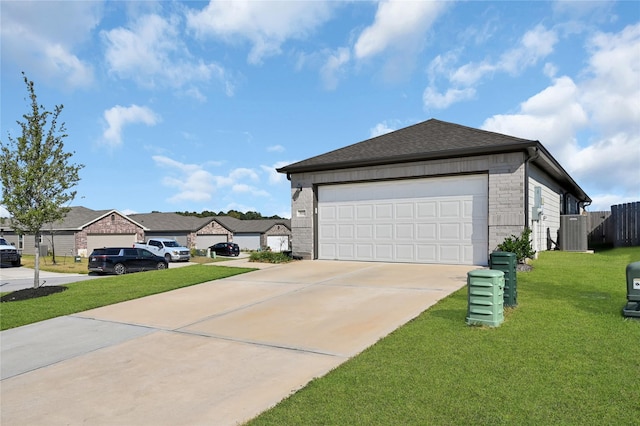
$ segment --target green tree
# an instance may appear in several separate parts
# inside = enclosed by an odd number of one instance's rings
[[[23,115],[24,121],[17,121],[23,134],[15,140],[9,133],[7,143],[0,141],[0,177],[2,184],[2,197],[0,201],[10,213],[12,226],[15,231],[22,234],[35,236],[35,256],[34,289],[41,285],[39,279],[40,244],[41,230],[45,224],[62,220],[69,210],[68,206],[77,193],[71,189],[79,182],[79,171],[84,165],[68,164],[73,154],[65,152],[63,141],[67,136],[64,123],[57,124],[64,105],[55,106],[54,112],[45,110],[44,106],[38,104],[33,81],[29,81],[23,71],[23,78],[26,85],[30,102],[31,112]]]

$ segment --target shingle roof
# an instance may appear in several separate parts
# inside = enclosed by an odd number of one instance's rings
[[[398,163],[451,158],[488,154],[494,154],[521,151],[528,151],[532,160],[565,186],[573,191],[578,198],[587,202],[592,201],[538,140],[529,140],[433,119],[426,121],[298,162],[277,169],[277,172],[290,174],[382,165]]]
[[[134,214],[130,214],[129,217],[153,231],[157,232],[172,231],[195,231],[201,228],[210,222],[212,218],[208,217],[201,218],[194,216],[186,216],[175,213],[165,213],[155,212],[157,213]]]
[[[384,164],[468,155],[510,150],[522,150],[529,146],[535,146],[539,142],[463,126],[434,119],[431,119],[420,123],[320,155],[277,169],[280,173],[292,173]]]
[[[263,233],[269,230],[275,225],[283,225],[289,229],[291,229],[290,220],[286,219],[269,219],[247,220],[240,220],[230,216],[217,216],[212,218],[226,228],[235,233]]]

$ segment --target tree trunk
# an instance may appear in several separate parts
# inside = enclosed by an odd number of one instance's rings
[[[35,236],[35,253],[34,276],[34,284],[33,288],[36,289],[40,287],[39,276],[40,251],[40,232],[37,232]]]

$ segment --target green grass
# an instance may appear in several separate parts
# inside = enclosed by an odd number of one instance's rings
[[[626,319],[620,314],[626,300],[625,268],[628,263],[640,260],[640,247],[606,251],[596,254],[545,252],[534,263],[532,272],[518,274],[518,307],[506,309],[504,323],[498,328],[468,327],[465,322],[467,303],[466,288],[458,291],[378,343],[325,376],[314,380],[307,386],[248,424],[253,425],[461,425],[470,424],[495,425],[633,425],[640,419],[640,321]]]
[[[44,297],[21,301],[0,303],[0,329],[4,330],[52,318],[155,294],[248,272],[255,269],[218,266],[192,265],[188,267],[155,271],[151,271],[110,277],[98,278],[66,285],[66,291]]]

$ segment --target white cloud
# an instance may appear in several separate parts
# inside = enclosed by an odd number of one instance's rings
[[[429,84],[423,94],[423,100],[426,108],[445,109],[455,103],[474,98],[476,91],[475,86],[479,84],[486,76],[498,73],[506,73],[512,75],[517,75],[525,69],[535,65],[541,60],[551,54],[558,39],[557,33],[553,30],[548,30],[543,25],[539,25],[524,34],[517,46],[501,54],[498,60],[494,62],[488,59],[480,62],[471,62],[455,68],[459,55],[458,51],[450,52],[444,55],[439,55],[432,60],[428,68]],[[440,77],[444,79],[449,86],[446,90],[438,90],[437,82]],[[549,67],[544,66],[547,73],[553,72]]]
[[[279,145],[275,145],[267,147],[267,151],[270,152],[284,152],[285,150],[285,148],[281,145],[277,144]]]
[[[202,202],[210,200],[215,190],[215,180],[214,176],[199,165],[193,164],[185,164],[164,156],[153,156],[152,158],[158,167],[162,167],[169,176],[165,176],[162,180],[163,185],[168,187],[177,189],[178,193],[166,200],[172,203],[178,203],[188,201]]]
[[[1,24],[2,52],[4,61],[18,63],[30,77],[46,81],[57,86],[61,85],[70,89],[90,86],[94,81],[93,68],[87,61],[81,59],[76,52],[90,36],[92,31],[100,22],[102,11],[102,4],[98,2],[41,2],[2,2]]]
[[[423,96],[423,101],[425,108],[429,109],[431,108],[444,109],[457,102],[473,98],[477,92],[472,88],[464,88],[462,89],[448,88],[445,94],[439,93],[434,87],[430,86],[425,89]]]
[[[289,39],[302,39],[306,37],[331,17],[332,9],[338,4],[333,2],[317,1],[271,2],[262,2],[246,0],[226,1],[211,0],[205,8],[199,11],[188,11],[187,16],[187,25],[199,38],[216,37],[231,43],[241,40],[247,40],[253,45],[247,59],[251,64],[259,64],[267,57],[281,54],[281,46]]]
[[[276,169],[283,167],[291,163],[290,162],[280,161],[270,166],[264,165],[260,166],[263,171],[268,175],[269,184],[274,185],[278,184],[282,182],[286,179],[286,175],[277,172]]]
[[[149,108],[136,105],[132,105],[128,107],[117,105],[105,111],[103,115],[106,122],[107,126],[103,134],[103,142],[112,147],[118,146],[122,144],[122,133],[124,125],[142,123],[148,126],[152,126],[156,124],[160,121],[160,117]]]
[[[397,129],[395,129],[390,127],[386,121],[377,124],[372,128],[370,130],[370,136],[371,138],[383,135],[392,132]]]
[[[381,53],[391,47],[396,49],[400,46],[410,46],[415,47],[416,43],[420,44],[421,39],[431,26],[435,20],[446,9],[446,2],[437,1],[414,1],[388,0],[379,2],[374,23],[363,30],[354,46],[355,56],[359,59],[369,58]]]
[[[640,172],[637,167],[640,162],[640,83],[640,23],[613,34],[598,33],[589,40],[591,52],[587,67],[581,74],[585,79],[577,82],[566,76],[555,79],[553,84],[521,104],[518,112],[514,114],[493,116],[485,121],[482,128],[532,139],[540,140],[583,187],[589,187],[603,195],[591,197],[598,209],[612,201],[610,194],[617,193],[619,200],[640,200]]]
[[[206,82],[215,79],[221,82],[227,95],[233,96],[234,86],[226,72],[222,67],[214,63],[208,63],[200,59],[194,59],[185,44],[181,41],[180,20],[174,16],[167,18],[151,14],[142,16],[128,28],[119,28],[101,32],[106,46],[105,57],[111,73],[121,78],[130,78],[143,87],[151,88],[158,87],[185,88],[184,93],[203,102],[205,96],[191,84]]]
[[[0,217],[2,217],[6,218],[10,217],[10,215],[8,211],[4,206],[0,205]]]
[[[351,58],[350,49],[343,47],[335,50],[335,51],[328,53],[328,57],[321,69],[320,74],[326,88],[333,91],[337,86],[341,76],[345,75],[345,69]]]

